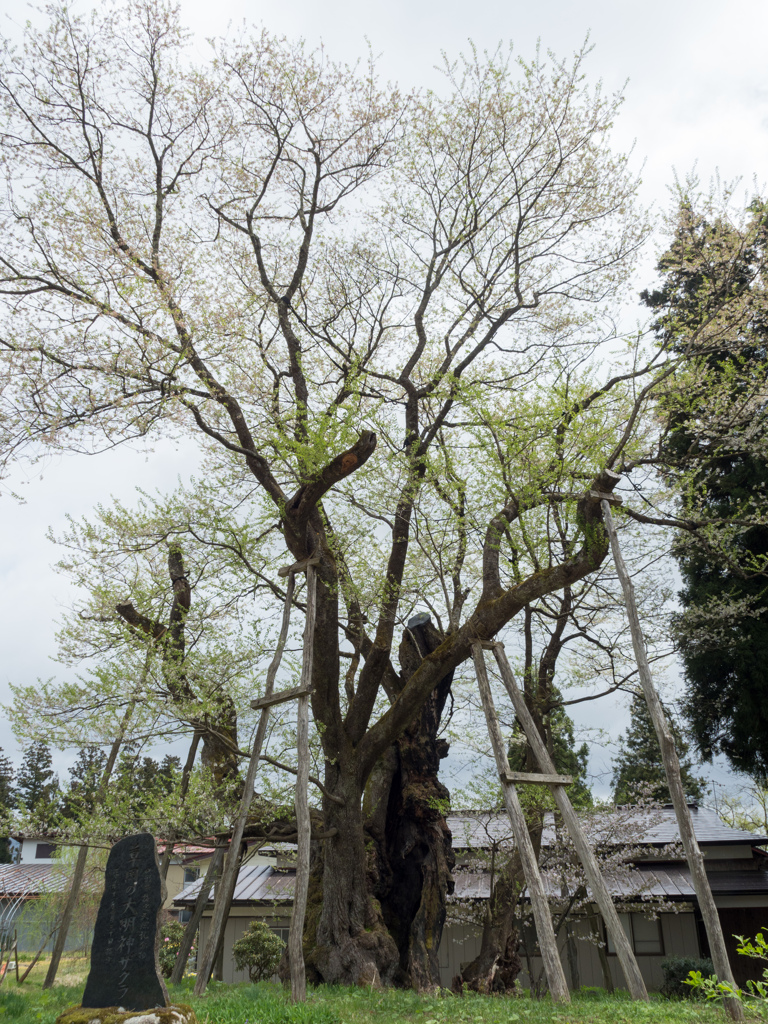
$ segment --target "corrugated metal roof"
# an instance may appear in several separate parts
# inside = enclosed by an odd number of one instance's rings
[[[240,867],[233,897],[233,904],[240,904],[292,900],[295,880],[295,871],[291,869],[277,869],[269,865],[259,864]],[[183,889],[174,900],[174,905],[194,905],[203,882],[202,877]],[[208,904],[212,904],[215,894],[215,885],[209,897]]]
[[[695,891],[687,866],[676,864],[628,865],[619,870],[604,875],[610,894],[617,899],[636,899],[646,896],[686,901],[695,900]],[[268,903],[279,901],[292,901],[295,882],[295,869],[276,869],[268,865],[241,867],[233,900],[233,904]],[[707,873],[714,895],[747,895],[768,896],[768,871],[752,870],[717,870]],[[458,870],[453,873],[455,888],[449,902],[490,898],[490,873],[485,871]],[[547,894],[554,898],[560,897],[562,883],[559,873],[543,870],[542,879]],[[197,880],[175,898],[174,905],[192,906],[196,899],[203,880]],[[213,903],[213,892],[208,903]]]
[[[465,811],[449,815],[447,819],[453,838],[454,849],[488,849],[493,843],[512,842],[511,828],[506,813],[494,813],[486,811]],[[700,845],[768,845],[768,836],[732,828],[724,823],[712,808],[691,806],[690,811],[695,834]],[[623,812],[624,819],[634,826],[635,834],[632,841],[652,845],[665,845],[679,840],[679,831],[674,810],[671,806],[649,811]],[[590,814],[588,830],[593,844],[608,842],[613,831],[611,812]],[[547,813],[542,841],[543,846],[551,846],[555,838],[553,814]]]
[[[701,845],[711,844],[726,845],[739,844],[762,845],[768,844],[768,835],[730,827],[722,821],[714,809],[701,806],[690,806],[690,812],[695,835]],[[680,839],[674,808],[665,807],[657,812],[652,812],[657,819],[657,823],[651,827],[643,841],[655,844],[665,844]]]
[[[672,864],[629,866],[618,872],[606,873],[604,877],[610,893],[616,899],[636,899],[644,896],[687,901],[696,899],[694,887],[687,866]],[[709,871],[708,878],[714,896],[740,895],[768,896],[768,872],[759,870]],[[487,899],[490,895],[490,874],[485,872],[454,871],[455,888],[450,902],[477,899]],[[559,877],[544,870],[541,876],[547,894],[555,898],[561,895],[561,881]]]
[[[47,864],[13,864],[9,865],[0,865],[0,898],[24,896],[31,898],[46,893],[68,891],[70,883],[70,873],[62,869],[59,865]],[[89,877],[87,871],[82,884],[87,891],[98,891],[101,881]]]
[[[630,865],[604,876],[610,893],[616,899],[635,899],[650,896],[676,901],[695,901],[695,891],[687,866],[673,864],[634,866]],[[234,904],[289,902],[293,899],[295,880],[295,869],[275,869],[268,865],[241,868],[233,900]],[[711,871],[708,876],[714,896],[739,895],[768,896],[768,871],[756,870]],[[485,899],[490,897],[490,873],[482,871],[458,871],[454,872],[455,889],[448,902]],[[562,881],[559,874],[545,871],[541,874],[546,893],[553,898],[560,898]],[[200,879],[179,893],[173,903],[178,906],[190,906],[194,904],[201,884]]]

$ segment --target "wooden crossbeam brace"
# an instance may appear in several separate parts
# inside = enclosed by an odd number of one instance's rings
[[[519,772],[507,769],[499,774],[502,781],[510,782],[516,784],[553,785],[557,785],[564,786],[573,784],[573,777],[569,775],[550,774]]]
[[[303,696],[307,696],[311,695],[312,690],[301,685],[253,700],[250,705],[252,709],[256,710],[281,704]]]
[[[285,578],[291,574],[304,571],[307,567],[320,565],[320,558],[316,555],[312,555],[297,562],[290,566],[283,567],[278,570],[278,577]]]
[[[610,505],[619,506],[623,504],[623,500],[620,496],[610,493],[599,491],[591,488],[588,493],[591,498],[602,501],[607,501]]]

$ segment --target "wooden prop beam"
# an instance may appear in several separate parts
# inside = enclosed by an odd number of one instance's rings
[[[198,933],[200,922],[207,905],[211,889],[219,879],[226,849],[224,845],[217,845],[205,875],[194,906],[191,917],[187,923],[173,969],[169,980],[171,984],[180,984],[182,980],[195,937]]]
[[[19,980],[19,984],[22,984],[35,966],[42,954],[47,944],[59,926],[59,919],[57,919],[43,941],[39,949],[26,969],[24,973]]]
[[[486,669],[482,647],[478,644],[473,644],[472,651],[482,704],[502,786],[505,804],[512,828],[517,848],[520,854],[525,879],[531,899],[538,939],[550,992],[554,1001],[566,1004],[570,1003],[570,995],[558,952],[551,916],[536,857],[514,783],[507,778],[507,754],[494,706]]]
[[[253,795],[256,775],[262,747],[266,736],[269,717],[269,704],[263,705],[253,744],[237,817],[234,822],[228,856],[225,861],[220,881],[216,885],[215,902],[208,940],[198,967],[194,990],[196,997],[203,994],[213,971],[216,958],[232,903],[240,862],[239,851]],[[295,574],[289,570],[281,629],[274,655],[267,672],[264,700],[268,701],[272,695],[275,680],[287,639],[295,581]]]
[[[648,1001],[648,993],[630,943],[622,926],[593,851],[584,833],[576,812],[564,787],[560,785],[552,785],[552,794],[584,868],[593,897],[597,903],[618,956],[630,993],[634,999]],[[502,643],[494,642],[493,649],[503,682],[512,702],[515,712],[541,770],[546,773],[555,773],[554,764],[533,720],[522,693],[518,687]]]
[[[608,502],[602,500],[601,505],[605,524],[610,540],[614,562],[623,590],[635,657],[643,692],[659,743],[667,782],[675,812],[682,842],[708,938],[711,956],[718,979],[736,988],[725,944],[719,917],[704,866],[704,861],[694,831],[691,817],[682,783],[679,761],[672,733],[652,678],[632,582],[623,559]],[[726,999],[724,1003],[731,1018],[738,1021],[744,1020],[743,1004],[734,999]]]
[[[316,574],[314,566],[308,565],[306,570],[307,588],[306,617],[304,634],[301,685],[303,692],[298,700],[297,719],[297,748],[298,752],[295,797],[295,808],[297,827],[297,853],[295,890],[288,945],[290,965],[291,994],[293,1002],[304,1002],[306,998],[306,983],[303,947],[303,932],[307,906],[310,862],[311,823],[308,796],[310,753],[309,744],[309,696],[311,689],[316,609]]]

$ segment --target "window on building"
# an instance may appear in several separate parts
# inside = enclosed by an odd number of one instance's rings
[[[54,844],[46,843],[37,843],[36,848],[35,859],[49,859],[53,858],[56,848]]]
[[[190,868],[188,867],[184,869],[184,878],[183,882],[184,886],[191,884],[199,878],[200,871],[196,868]]]
[[[640,913],[633,913],[629,914],[620,914],[619,919],[636,955],[664,955],[663,937],[660,918],[653,919]],[[607,952],[613,956],[616,952],[615,947],[610,937],[606,934]]]

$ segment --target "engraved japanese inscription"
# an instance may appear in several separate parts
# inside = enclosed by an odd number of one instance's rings
[[[119,1006],[129,1010],[142,1010],[168,1005],[168,994],[158,967],[159,917],[164,897],[164,889],[160,875],[154,838],[147,832],[122,839],[112,848],[106,866],[105,887],[95,926],[90,970],[82,1002],[82,1007],[100,1007]]]

